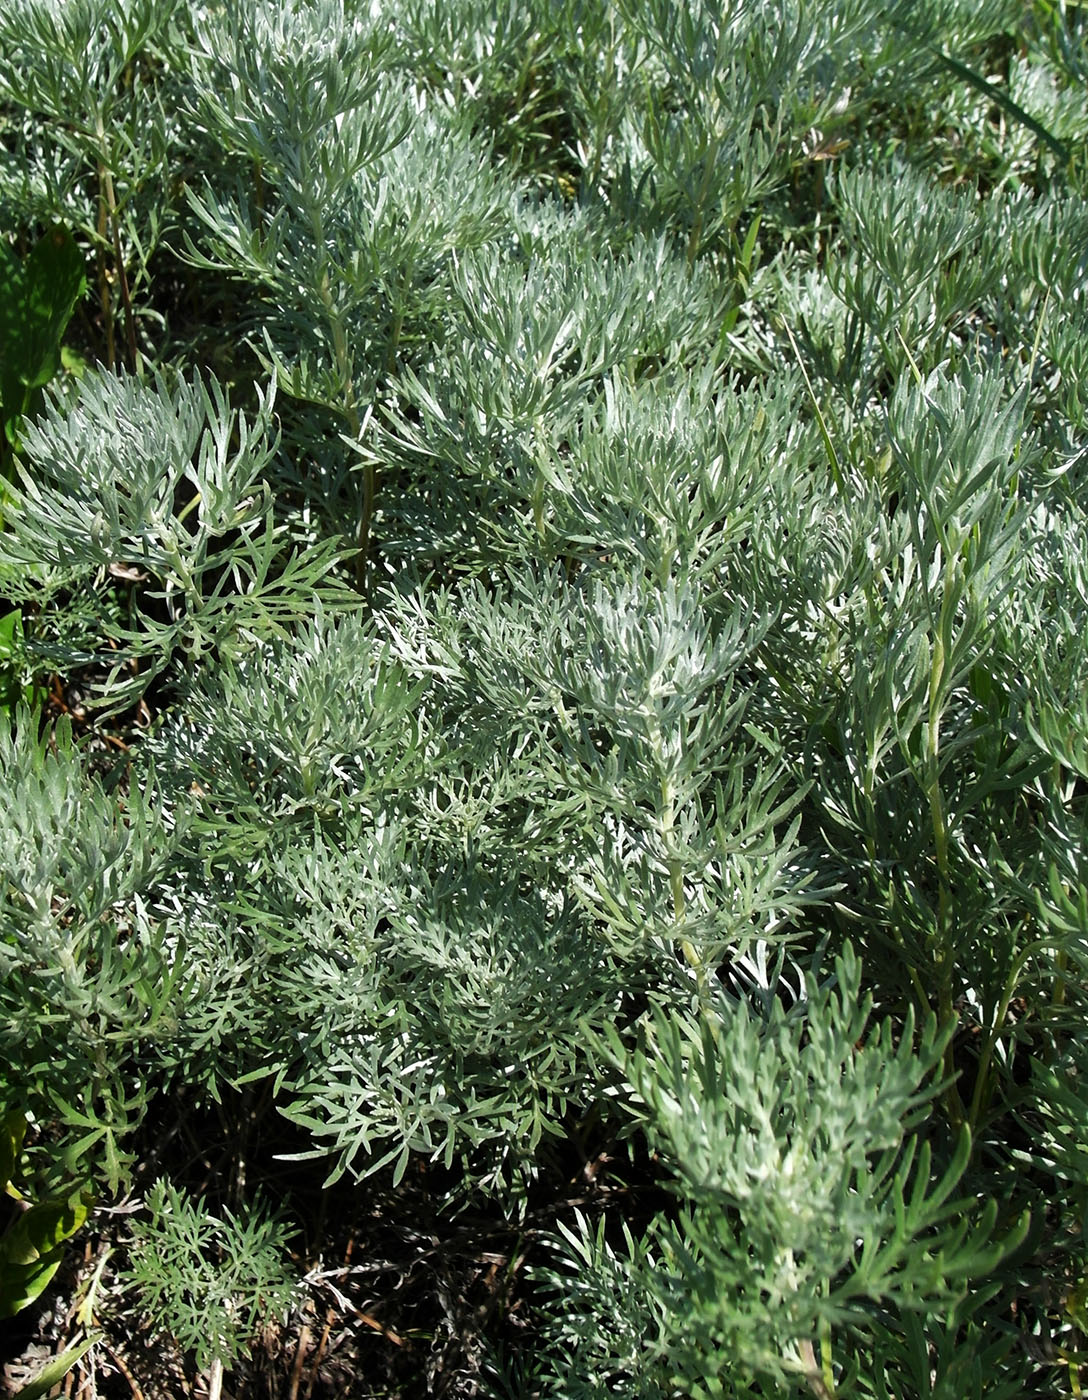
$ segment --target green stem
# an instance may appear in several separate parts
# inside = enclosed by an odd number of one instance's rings
[[[950,974],[951,957],[950,934],[952,915],[951,882],[948,831],[941,788],[939,763],[941,706],[946,660],[942,635],[938,629],[934,639],[929,682],[928,709],[925,739],[925,790],[930,809],[938,883],[937,944],[935,961],[938,978],[937,996],[939,1021],[942,1028],[955,1023],[957,1017],[953,1001]],[[963,1123],[966,1111],[954,1082],[955,1070],[953,1043],[951,1037],[944,1053],[945,1071],[950,1083],[945,1096],[951,1120],[957,1126]]]
[[[611,43],[606,51],[604,70],[598,91],[603,94],[597,108],[594,135],[593,155],[587,181],[587,189],[597,192],[603,163],[603,155],[612,107],[612,95],[615,90],[615,60],[616,50],[614,17],[610,15]]]
[[[107,261],[103,246],[109,241],[108,210],[101,178],[97,227],[98,241],[97,253],[99,296],[105,340],[105,363],[111,370],[114,366],[116,353],[112,296],[109,279]]]
[[[705,221],[705,208],[714,167],[717,162],[720,139],[716,128],[709,145],[704,164],[704,171],[695,208],[695,214],[685,255],[689,271],[693,268],[700,248]]]
[[[813,1345],[810,1339],[804,1337],[797,1344],[804,1370],[803,1372],[806,1384],[818,1400],[835,1400],[836,1392],[833,1386],[828,1387],[824,1371],[817,1362]]]
[[[202,593],[195,581],[194,576],[179,549],[176,538],[169,528],[159,530],[159,538],[170,567],[178,580],[188,610],[194,615],[199,611],[203,601]]]
[[[654,724],[653,744],[661,773],[660,786],[660,832],[664,848],[672,906],[673,923],[679,937],[679,946],[685,960],[695,973],[700,1000],[704,997],[707,987],[706,970],[703,958],[692,942],[680,933],[686,913],[686,899],[683,880],[683,861],[675,852],[673,839],[675,828],[675,792],[671,779],[665,771],[664,750],[659,724]]]
[[[827,1318],[822,1318],[819,1325],[820,1346],[823,1382],[828,1395],[833,1397],[836,1393],[833,1365],[831,1325]]]
[[[705,157],[703,172],[695,208],[695,215],[686,251],[686,260],[690,271],[693,267],[700,248],[705,222],[706,206],[712,178],[717,165],[721,142],[720,132],[721,122],[721,105],[720,98],[713,113],[712,133]],[[728,27],[723,18],[719,23],[716,45],[715,72],[720,72],[725,61],[728,39]]]
[[[391,320],[389,343],[386,364],[387,375],[395,373],[398,353],[404,322],[404,314],[403,301],[398,301]]]
[[[342,399],[341,411],[347,422],[352,440],[359,443],[361,436],[361,422],[354,380],[354,371],[343,318],[333,299],[327,265],[322,268],[319,284],[319,292],[333,344],[334,359],[339,379]],[[377,488],[377,469],[374,461],[366,460],[363,469],[363,493],[357,537],[356,582],[360,592],[366,593],[368,580],[368,559]],[[315,234],[320,236],[323,245],[323,224],[318,214],[315,218]]]
[[[100,191],[99,226],[100,236],[112,242],[115,268],[123,309],[130,367],[136,373],[141,373],[142,365],[136,338],[135,321],[126,269],[120,241],[119,211],[110,164],[106,158],[107,153],[105,128],[101,113],[96,118],[96,136],[99,148],[98,174]],[[109,364],[113,364],[112,317],[108,328],[109,352]]]
[[[979,1058],[975,1085],[967,1121],[973,1133],[990,1098],[991,1068],[994,1051],[1003,1032],[1006,1018],[1022,973],[1029,960],[1038,953],[1048,948],[1054,948],[1060,951],[1062,947],[1061,941],[1054,938],[1035,939],[1025,947],[1015,960],[1006,979],[997,1008]]]

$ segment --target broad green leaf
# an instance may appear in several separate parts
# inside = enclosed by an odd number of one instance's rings
[[[56,1248],[79,1229],[86,1220],[90,1207],[89,1197],[84,1193],[76,1191],[67,1198],[53,1198],[37,1203],[24,1212],[0,1240],[0,1269],[8,1264],[27,1265],[51,1257]]]
[[[77,1344],[70,1347],[49,1361],[32,1381],[15,1393],[12,1400],[39,1400],[61,1381],[68,1372],[100,1339],[103,1334],[96,1331]]]
[[[15,1173],[15,1168],[25,1133],[26,1121],[24,1116],[15,1109],[5,1115],[0,1133],[0,1180],[12,1195],[10,1184]],[[3,661],[3,629],[7,619],[0,626],[0,661]]]
[[[34,1301],[49,1283],[63,1259],[63,1242],[75,1234],[85,1221],[89,1212],[91,1199],[86,1191],[76,1191],[66,1198],[52,1198],[27,1208],[0,1239],[0,1317],[12,1316]]]
[[[61,364],[60,342],[75,307],[87,288],[84,259],[69,231],[58,225],[46,231],[23,262],[8,248],[0,248],[0,400],[9,441],[12,434],[11,421],[29,408],[33,391],[47,384],[56,374]]]
[[[12,712],[21,698],[22,691],[16,662],[21,650],[22,638],[21,612],[17,609],[0,618],[0,711]],[[6,1120],[0,1139],[0,1175],[4,1174],[5,1146],[9,1140],[14,1141],[14,1129],[10,1134]],[[20,1118],[19,1114],[12,1114],[11,1118]],[[4,1180],[10,1179],[10,1170]]]
[[[58,1269],[63,1258],[63,1251],[59,1247],[53,1255],[27,1264],[13,1264],[0,1259],[0,1319],[14,1316],[34,1302],[46,1288]]]

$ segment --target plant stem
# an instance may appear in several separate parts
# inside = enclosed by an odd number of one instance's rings
[[[928,688],[927,717],[924,738],[925,781],[924,787],[930,811],[938,885],[938,896],[935,966],[938,976],[937,999],[938,1019],[942,1028],[956,1022],[949,969],[951,964],[950,929],[952,920],[951,873],[947,824],[940,781],[940,729],[946,665],[946,655],[943,634],[944,611],[951,589],[946,589],[945,602],[933,640]],[[944,1053],[944,1066],[950,1083],[945,1096],[951,1120],[957,1127],[965,1121],[964,1105],[953,1081],[955,1074],[953,1041],[950,1037]]]
[[[100,190],[99,233],[104,239],[109,238],[112,243],[115,268],[124,314],[130,368],[138,374],[141,370],[141,361],[136,338],[135,323],[128,280],[121,245],[117,202],[110,164],[106,158],[106,133],[100,112],[96,122],[96,136],[99,148],[98,176]],[[113,364],[112,317],[109,329],[109,363]]]
[[[327,264],[322,269],[319,285],[319,292],[333,344],[333,350],[342,399],[341,411],[347,422],[352,440],[359,443],[361,436],[361,422],[354,382],[354,369],[347,343],[346,330],[342,316],[333,298]],[[361,592],[366,593],[368,581],[368,557],[377,486],[377,466],[369,458],[363,465],[363,495],[356,543],[358,551],[355,564],[357,586]],[[323,223],[318,214],[315,218],[315,232],[323,242]]]
[[[829,1389],[823,1372],[817,1362],[814,1348],[810,1339],[804,1338],[798,1342],[798,1350],[805,1367],[805,1380],[813,1394],[820,1400],[834,1400],[836,1392],[833,1387]]]
[[[695,213],[685,255],[689,270],[693,269],[700,248],[705,221],[705,209],[712,173],[717,161],[720,142],[717,130],[715,129],[705,157],[703,177],[695,207]]]
[[[106,202],[103,194],[99,202],[98,225],[97,230],[100,242],[97,251],[99,294],[105,340],[105,364],[112,369],[115,363],[115,341],[112,296],[106,257],[102,245],[108,241],[108,214]]]
[[[990,1070],[993,1054],[1004,1027],[1005,1021],[1021,975],[1031,957],[1047,948],[1061,948],[1061,942],[1052,938],[1040,938],[1029,943],[1014,961],[1007,976],[997,1008],[979,1058],[975,1085],[967,1121],[973,1133],[976,1129],[985,1106],[988,1102],[991,1077]]]
[[[655,719],[652,726],[652,742],[660,773],[660,803],[659,830],[664,848],[672,905],[673,923],[679,937],[679,946],[685,960],[695,973],[700,1000],[705,996],[707,981],[704,961],[694,944],[681,933],[686,911],[686,899],[684,891],[682,858],[675,851],[674,842],[676,793],[672,780],[666,769],[663,738],[659,721]]]

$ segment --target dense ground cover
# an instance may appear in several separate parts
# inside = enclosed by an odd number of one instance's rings
[[[0,409],[4,487],[0,531],[0,1172],[24,1194],[0,1240],[0,1310],[12,1388],[55,1353],[68,1395],[635,1397],[986,1397],[1081,1394],[1087,1325],[1088,537],[1088,10],[1065,0],[735,0],[395,0],[276,0],[180,5],[168,0],[7,0],[0,10]]]

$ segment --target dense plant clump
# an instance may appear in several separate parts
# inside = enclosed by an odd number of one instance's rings
[[[1088,160],[1088,9],[1069,0],[392,0],[6,0],[0,17],[0,816],[0,1114],[11,1128],[4,1174],[27,1192],[0,1226],[10,1385],[91,1396],[211,1395],[540,1397],[549,1400],[1081,1395],[1088,1344]]]

